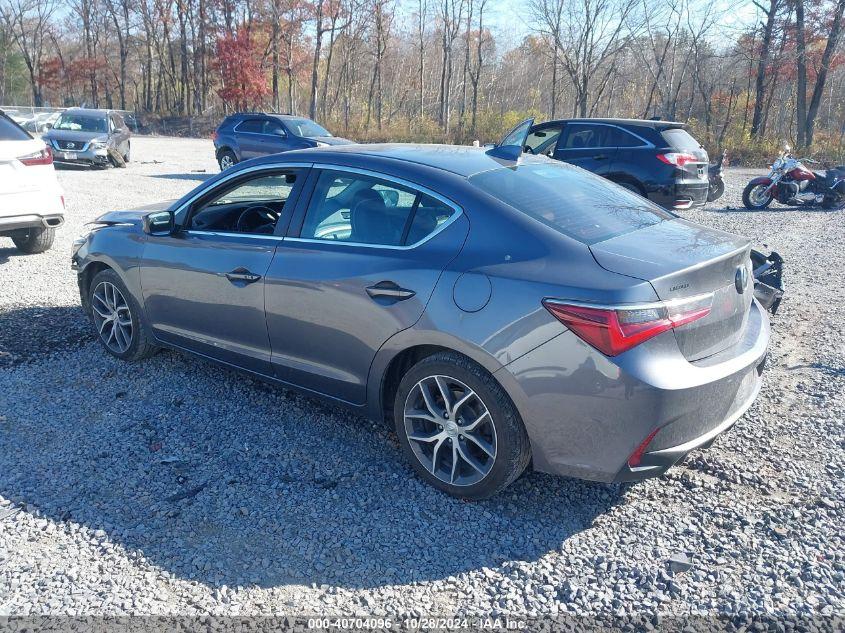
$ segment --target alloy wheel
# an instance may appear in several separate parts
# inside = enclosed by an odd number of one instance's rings
[[[468,486],[478,483],[489,474],[496,460],[497,448],[496,430],[489,410],[475,391],[459,380],[443,375],[433,375],[420,380],[411,390],[404,405],[404,427],[412,452],[426,470],[443,482],[455,486]]]
[[[749,198],[754,206],[762,206],[766,204],[771,197],[771,194],[767,192],[769,185],[758,185],[751,190]]]
[[[128,303],[119,289],[112,283],[104,281],[98,284],[92,295],[92,314],[101,339],[108,349],[117,354],[124,354],[132,344],[133,336],[133,328],[131,315]]]
[[[220,159],[220,166],[222,171],[230,168],[234,166],[234,162],[232,158],[229,154],[224,154]]]

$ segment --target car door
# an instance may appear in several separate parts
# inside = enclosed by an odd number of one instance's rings
[[[130,134],[128,128],[120,115],[112,113],[110,117],[113,128],[112,132],[115,142],[115,146],[121,154],[125,156],[129,153],[129,140]]]
[[[545,123],[533,127],[526,139],[524,147],[524,152],[532,154],[553,157],[564,126],[564,123]]]
[[[292,232],[280,246],[267,274],[266,308],[274,371],[278,379],[355,404],[365,403],[368,371],[378,348],[390,337],[418,321],[445,266],[460,251],[469,225],[457,206],[432,192],[406,182],[366,171],[335,168],[311,172],[312,190],[308,206],[301,205],[301,220],[293,220]]]
[[[612,169],[613,162],[617,147],[610,145],[613,127],[599,123],[575,122],[570,122],[566,125],[556,146],[553,158],[573,164],[600,175],[607,175]]]
[[[240,151],[240,160],[245,160],[265,155],[263,139],[264,133],[264,120],[260,119],[245,119],[236,125],[233,131],[237,140]]]
[[[292,214],[292,209],[307,174],[307,166],[255,169],[225,179],[177,212],[178,229],[171,235],[149,237],[144,249],[141,270],[141,283],[147,317],[157,337],[164,341],[227,363],[265,374],[271,374],[270,349],[264,310],[265,276]],[[277,212],[278,218],[273,222],[269,211]]]
[[[261,151],[265,154],[270,154],[283,152],[291,149],[288,134],[283,125],[277,120],[268,119],[264,121],[262,142],[263,146]]]

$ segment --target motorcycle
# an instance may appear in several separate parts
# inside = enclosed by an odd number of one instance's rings
[[[784,205],[820,205],[826,209],[834,209],[845,205],[845,165],[824,171],[813,171],[807,168],[804,163],[816,162],[809,159],[799,159],[792,156],[788,145],[773,164],[769,175],[752,179],[743,190],[743,203],[748,210],[760,210],[768,207],[774,200]]]
[[[725,188],[724,182],[722,176],[722,171],[724,166],[728,166],[727,150],[724,150],[716,162],[708,165],[708,172],[709,186],[707,200],[709,202],[713,202],[723,195]]]

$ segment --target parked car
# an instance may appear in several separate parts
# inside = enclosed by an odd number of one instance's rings
[[[769,338],[768,316],[753,299],[748,240],[686,221],[597,176],[542,156],[511,161],[479,148],[429,145],[349,145],[284,152],[223,171],[170,206],[100,216],[99,228],[77,242],[73,257],[84,307],[106,352],[131,362],[165,347],[190,352],[276,383],[323,396],[376,420],[392,421],[404,452],[418,476],[452,495],[475,499],[495,494],[517,478],[530,463],[535,470],[603,481],[628,481],[657,475],[734,424],[757,396]],[[525,134],[514,145],[519,154]]]
[[[42,138],[51,145],[56,163],[88,166],[104,168],[110,165],[112,161],[108,151],[115,151],[125,162],[129,162],[131,150],[131,133],[120,114],[111,110],[72,108],[62,112],[50,129]]]
[[[42,112],[34,115],[33,118],[29,119],[23,127],[29,132],[36,133],[43,133],[49,130],[53,126],[62,112]]]
[[[48,250],[54,241],[55,229],[64,222],[64,202],[63,193],[57,181],[50,149],[40,140],[34,138],[9,117],[0,111],[0,236],[10,237],[17,248],[26,253],[38,253]]]
[[[605,119],[571,119],[544,122],[533,127],[526,141],[525,152],[539,154],[576,165],[613,181],[669,209],[684,209],[705,205],[708,193],[708,155],[701,145],[691,136],[682,123],[653,120]]]
[[[216,158],[222,170],[228,169],[237,163],[252,158],[298,149],[349,144],[353,141],[334,136],[320,125],[307,118],[292,115],[258,112],[242,112],[226,117],[212,136]]]

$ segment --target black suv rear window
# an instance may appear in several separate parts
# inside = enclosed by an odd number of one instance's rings
[[[670,128],[662,131],[662,136],[669,146],[678,150],[701,150],[701,145],[687,131],[681,128]]]
[[[30,140],[32,137],[12,120],[5,115],[0,115],[0,140],[6,141],[9,140]]]
[[[556,163],[496,169],[476,174],[468,179],[470,183],[512,207],[574,239],[589,245],[640,229],[676,217],[639,196],[600,177],[570,166]]]

